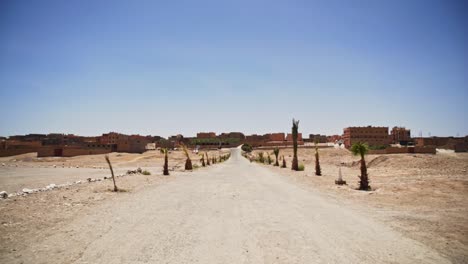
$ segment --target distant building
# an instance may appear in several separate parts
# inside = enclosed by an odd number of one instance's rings
[[[284,142],[285,140],[285,133],[270,133],[272,134],[268,134],[264,135],[268,138],[268,141],[277,142]]]
[[[340,135],[330,135],[332,136],[327,136],[327,142],[334,143],[340,142],[342,140],[342,136]]]
[[[354,143],[361,142],[366,143],[370,146],[385,146],[389,144],[389,138],[388,127],[376,127],[368,126],[366,127],[349,127],[344,129],[343,140],[346,148],[350,148]]]
[[[411,140],[411,132],[410,130],[405,128],[406,127],[395,127],[397,126],[393,127],[390,133],[390,135],[392,143],[396,144],[401,143],[405,145]]]
[[[216,138],[216,134],[213,132],[201,132],[197,133],[197,138],[201,139],[212,138]]]
[[[247,135],[245,139],[245,143],[252,145],[253,147],[257,147],[265,145],[265,144],[268,140],[268,137],[261,135],[254,134],[252,135]]]
[[[415,138],[415,145],[419,147],[434,147],[444,149],[449,149],[454,150],[457,152],[464,152],[468,151],[468,136],[464,136],[466,137],[425,137]]]
[[[291,142],[293,141],[292,134],[290,133],[288,133],[286,137],[286,141]],[[303,142],[302,133],[298,133],[298,142]]]
[[[328,141],[327,137],[326,135],[314,134],[309,134],[309,139],[307,140],[303,140],[306,141],[314,143],[316,142],[319,143],[327,143]]]
[[[27,141],[13,140],[8,139],[4,140],[0,140],[0,157],[18,155],[28,153],[36,152],[40,149],[42,145],[42,141]]]

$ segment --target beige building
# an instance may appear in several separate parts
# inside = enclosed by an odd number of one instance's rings
[[[343,139],[345,147],[347,148],[351,147],[354,143],[361,142],[366,143],[370,146],[384,146],[390,144],[389,136],[388,127],[376,127],[369,126],[365,127],[349,127],[344,129]]]

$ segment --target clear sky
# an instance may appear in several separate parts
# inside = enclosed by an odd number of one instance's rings
[[[468,1],[395,0],[317,1],[255,1],[249,0],[213,1],[46,1],[1,0],[0,7],[0,135],[53,132],[95,135],[110,131],[168,136],[178,132],[191,137],[198,131],[261,133],[290,131],[292,117],[300,120],[300,130],[304,133],[341,134],[344,127],[364,125],[407,126],[414,135],[468,135]]]

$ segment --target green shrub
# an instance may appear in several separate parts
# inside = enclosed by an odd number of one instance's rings
[[[197,164],[193,164],[192,168],[193,166],[193,169],[198,169],[199,167],[199,165]]]
[[[145,170],[144,169],[141,173],[144,175],[151,175],[151,173],[149,171]]]
[[[250,144],[243,144],[242,146],[242,150],[246,152],[250,152],[254,149],[253,148]]]
[[[298,167],[298,171],[304,171],[305,169],[305,168],[304,164],[299,164]]]

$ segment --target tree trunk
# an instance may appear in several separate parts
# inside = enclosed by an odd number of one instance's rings
[[[321,176],[321,169],[319,161],[319,154],[317,151],[315,155],[316,160],[315,169],[316,172],[314,173],[318,176]]]
[[[298,159],[296,155],[293,157],[291,168],[291,169],[297,171],[299,170],[298,163]]]
[[[360,181],[360,185],[359,189],[362,190],[368,190],[370,189],[368,177],[366,164],[365,160],[363,156],[361,156],[361,164],[360,168],[361,172]]]
[[[111,166],[110,158],[109,160],[108,156],[106,156],[106,160],[109,166],[111,172],[114,188],[114,192],[117,192],[118,190],[118,188],[117,188],[114,174],[112,164]]]
[[[168,156],[166,152],[165,156],[165,160],[163,170],[163,175],[169,175],[168,164]]]
[[[185,166],[185,170],[191,170],[193,169],[191,160],[189,159],[191,158],[187,158],[186,161]]]

